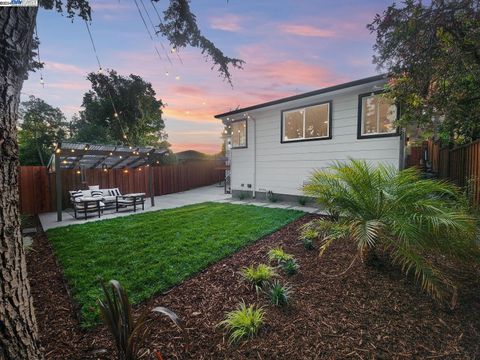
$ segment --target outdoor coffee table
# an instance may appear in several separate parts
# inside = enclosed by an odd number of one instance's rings
[[[96,211],[98,212],[98,216],[100,219],[101,213],[101,202],[102,198],[96,197],[83,197],[78,200],[78,202],[82,204],[83,208],[79,210],[84,212],[85,221],[87,218],[87,213]],[[92,204],[96,204],[93,207]]]
[[[131,193],[120,196],[117,196],[116,203],[116,210],[118,213],[119,207],[133,206],[134,212],[136,212],[137,203],[138,204],[142,203],[141,204],[142,206],[142,210],[144,210],[144,205],[146,193]]]

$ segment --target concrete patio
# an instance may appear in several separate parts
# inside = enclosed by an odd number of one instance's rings
[[[289,209],[302,211],[308,213],[314,213],[323,214],[317,207],[307,206],[299,206],[296,204],[279,202],[275,203],[268,202],[251,199],[242,200],[234,199],[228,194],[224,194],[224,188],[213,185],[194,189],[183,192],[159,196],[155,196],[155,207],[151,206],[149,197],[145,201],[145,209],[141,211],[141,206],[137,212],[133,212],[132,208],[124,209],[118,212],[114,210],[106,210],[100,218],[92,214],[87,220],[81,218],[75,219],[73,215],[73,210],[63,211],[63,221],[57,222],[57,212],[44,213],[39,215],[42,226],[45,231],[49,229],[88,222],[97,221],[147,212],[156,211],[180,207],[205,202],[225,202],[242,205],[250,205],[274,208]]]

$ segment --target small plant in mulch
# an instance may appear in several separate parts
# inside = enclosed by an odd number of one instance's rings
[[[266,195],[268,201],[272,202],[273,203],[279,202],[277,201],[279,200],[277,195],[271,191],[268,191]]]
[[[286,274],[286,275],[291,276],[297,273],[299,268],[299,266],[296,260],[295,259],[291,259],[281,263],[281,267]]]
[[[152,312],[160,313],[169,317],[179,328],[183,330],[183,324],[175,313],[168,309],[163,307],[155,307],[151,311],[147,310],[135,321],[133,319],[131,305],[127,293],[117,280],[110,280],[108,288],[102,280],[100,282],[104,296],[103,300],[98,299],[98,304],[104,324],[106,325],[112,336],[116,347],[118,360],[134,360],[138,359],[141,346],[145,339],[151,331],[151,322],[148,315]]]
[[[257,291],[257,293],[263,289],[270,284],[270,282],[277,274],[273,268],[265,264],[260,264],[256,267],[253,265],[249,266],[241,270],[241,274],[246,281],[250,283],[253,288]]]
[[[288,304],[289,302],[290,297],[291,289],[287,284],[283,285],[277,280],[272,283],[268,293],[270,300],[271,303],[276,306],[284,306]]]
[[[308,199],[309,198],[305,197],[302,196],[298,198],[298,201],[301,206],[305,206],[307,204],[308,200]]]
[[[281,247],[275,248],[274,248],[268,251],[268,258],[270,262],[277,262],[275,263],[280,264],[283,262],[293,259],[293,256],[287,253]]]
[[[305,249],[310,251],[314,249],[314,243],[312,239],[306,238],[302,240],[302,243]]]
[[[226,314],[225,320],[219,323],[219,325],[225,327],[230,334],[229,343],[235,342],[241,339],[254,337],[264,322],[264,312],[263,307],[258,307],[254,305],[247,306],[243,301],[238,305],[237,309]]]

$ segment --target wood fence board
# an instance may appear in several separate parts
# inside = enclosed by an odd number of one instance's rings
[[[121,169],[110,169],[106,172],[101,169],[85,169],[85,181],[82,181],[82,175],[75,172],[78,170],[62,170],[61,180],[62,184],[62,203],[64,208],[70,207],[68,191],[75,190],[88,189],[88,185],[99,185],[102,189],[118,187],[122,193],[143,192],[149,195],[149,172],[153,171],[153,190],[155,196],[184,191],[198,187],[214,184],[224,179],[224,171],[215,170],[224,163],[220,161],[199,161],[182,164],[150,167],[142,167],[142,170],[128,169],[127,174]],[[38,166],[20,166],[19,175],[20,210],[22,214],[37,214],[56,210],[55,194],[56,184],[55,174],[48,173],[46,167]]]

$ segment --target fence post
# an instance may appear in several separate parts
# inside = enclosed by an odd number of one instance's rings
[[[61,173],[61,167],[60,158],[56,153],[54,159],[55,160],[55,164],[56,184],[56,195],[57,217],[57,221],[60,222],[62,221],[62,194]]]

